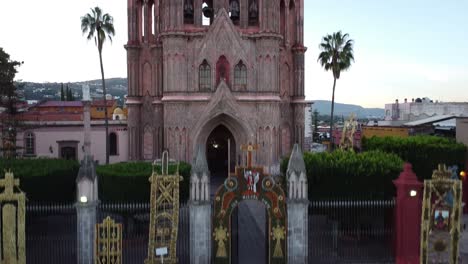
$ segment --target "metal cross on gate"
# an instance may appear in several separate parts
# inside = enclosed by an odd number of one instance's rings
[[[241,145],[240,149],[243,151],[247,151],[247,168],[251,168],[252,166],[252,152],[258,149],[259,147],[259,145],[257,144],[252,144],[250,141],[248,145]]]
[[[4,179],[0,179],[0,187],[4,187],[4,194],[7,195],[13,195],[14,191],[15,190],[13,190],[15,186],[19,186],[19,179],[14,179],[13,173],[10,172],[12,171],[6,171],[5,169],[5,177]]]

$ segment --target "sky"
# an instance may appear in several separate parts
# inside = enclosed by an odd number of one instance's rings
[[[331,100],[333,79],[331,72],[325,72],[316,61],[320,51],[318,47],[323,36],[341,30],[354,40],[355,62],[347,72],[342,73],[336,87],[336,102],[383,108],[385,103],[391,103],[396,99],[426,97],[441,101],[468,101],[468,14],[468,0],[305,0],[304,21],[304,45],[309,48],[306,53],[305,78],[306,100]],[[89,41],[81,34],[80,17],[97,5],[114,17],[116,33],[112,43],[108,42],[104,45],[103,57],[106,78],[126,77],[127,73],[125,44],[127,40],[127,0],[41,0],[1,1],[0,3],[0,46],[15,60],[24,61],[17,75],[17,80],[40,82],[68,82],[100,79],[100,72],[98,54],[94,41]]]

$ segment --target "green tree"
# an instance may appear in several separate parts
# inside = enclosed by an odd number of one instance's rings
[[[65,92],[66,90],[65,95],[65,101],[70,101],[70,92],[68,87],[68,85],[66,89]]]
[[[16,137],[18,124],[17,113],[18,115],[17,107],[17,103],[19,99],[18,91],[18,87],[14,80],[18,68],[23,62],[15,61],[10,59],[10,55],[0,48],[0,108],[3,113],[0,117],[0,126],[2,130],[1,137],[3,144],[0,150],[4,152],[4,156],[8,159],[15,157],[16,150],[19,148],[16,144]]]
[[[313,112],[313,142],[317,142],[319,138],[318,125],[319,112],[318,112],[316,108]]]
[[[65,97],[63,83],[61,83],[61,101],[65,101]]]
[[[106,13],[104,15],[100,7],[96,7],[91,9],[91,13],[87,13],[85,16],[81,17],[81,25],[82,33],[87,35],[88,40],[94,39],[98,49],[100,64],[101,71],[103,92],[104,106],[105,123],[106,147],[106,164],[109,164],[109,146],[108,123],[108,115],[107,110],[106,91],[104,73],[103,63],[102,58],[102,50],[104,42],[108,38],[111,42],[115,32],[113,22],[113,17]]]
[[[340,73],[350,68],[352,62],[354,62],[353,47],[354,40],[350,39],[348,34],[344,34],[340,31],[330,34],[323,37],[322,41],[319,46],[321,52],[319,55],[318,60],[323,68],[327,71],[332,71],[333,76],[334,80],[333,85],[332,99],[331,110],[330,129],[330,133],[331,143],[333,143],[333,129],[335,90],[336,84],[336,80],[340,78]]]

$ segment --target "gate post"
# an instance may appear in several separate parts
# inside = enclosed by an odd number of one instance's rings
[[[421,222],[422,202],[423,192],[422,194],[423,184],[418,181],[416,174],[412,170],[412,165],[409,163],[405,163],[403,170],[397,179],[393,181],[394,185],[396,186],[397,192],[395,211],[396,215],[395,220],[395,230],[396,234],[395,249],[395,256],[396,264],[418,264],[420,260],[420,244]]]
[[[190,263],[195,264],[202,264],[211,263],[211,212],[209,175],[210,175],[204,152],[200,146],[195,163],[192,167],[190,182],[189,220],[190,222]]]
[[[94,247],[95,227],[97,218],[98,196],[98,180],[95,169],[94,159],[90,152],[91,142],[90,113],[89,86],[83,86],[83,93],[84,97],[83,101],[84,109],[84,147],[85,153],[79,169],[78,175],[76,180],[77,188],[77,202],[75,205],[77,213],[77,256],[78,264],[94,264]]]
[[[302,153],[297,143],[295,145],[288,164],[286,175],[288,192],[287,209],[288,216],[287,221],[288,227],[287,252],[289,264],[308,264],[308,207],[309,205],[307,179],[305,165]]]

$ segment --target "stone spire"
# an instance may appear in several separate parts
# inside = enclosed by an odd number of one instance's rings
[[[305,165],[302,152],[301,151],[298,144],[295,144],[288,164],[288,168],[286,173],[289,191],[289,199],[294,199],[305,200],[308,198],[307,193],[307,179]]]
[[[198,149],[198,150],[195,163],[191,171],[192,174],[195,173],[199,174],[207,172],[209,172],[208,165],[204,154],[205,154],[202,147],[200,146]]]
[[[192,168],[191,173],[191,181],[190,179],[191,187],[190,196],[192,201],[209,201],[210,197],[209,196],[209,171],[207,163],[204,152],[201,145],[198,150],[198,154],[197,154],[195,163]]]
[[[298,144],[295,144],[289,162],[287,172],[287,181],[289,190],[287,203],[288,217],[287,225],[288,223],[288,263],[303,264],[308,264],[308,208],[309,204],[307,190],[307,179],[305,165],[302,152],[301,151]]]

